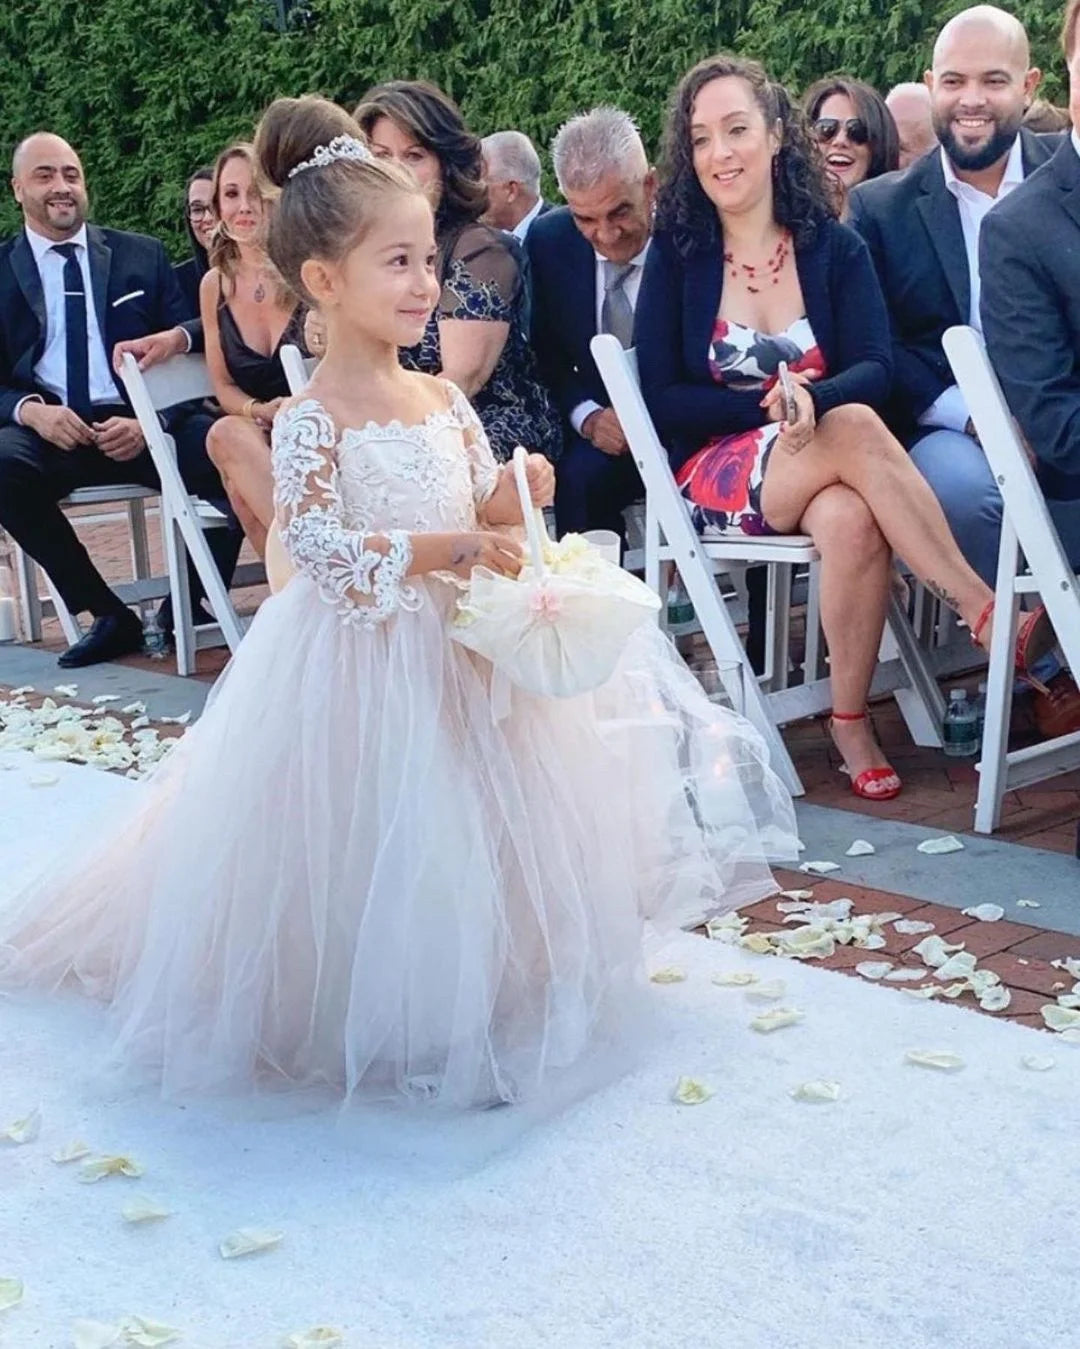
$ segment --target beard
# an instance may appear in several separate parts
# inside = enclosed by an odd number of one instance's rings
[[[1020,129],[1023,113],[1020,111],[1006,119],[993,117],[993,133],[984,145],[970,149],[960,144],[954,132],[951,118],[940,119],[936,114],[933,118],[934,130],[948,157],[955,167],[963,171],[976,172],[988,168],[1010,152]]]

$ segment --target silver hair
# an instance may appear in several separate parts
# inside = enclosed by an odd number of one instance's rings
[[[557,181],[562,192],[591,190],[605,177],[615,173],[623,182],[634,182],[644,178],[648,171],[649,163],[636,123],[628,113],[611,106],[599,106],[566,122],[558,131],[552,144],[552,158]]]
[[[531,140],[523,133],[513,129],[490,134],[482,140],[482,152],[488,166],[488,177],[494,182],[519,182],[531,195],[538,196],[540,191],[541,165],[539,156]]]

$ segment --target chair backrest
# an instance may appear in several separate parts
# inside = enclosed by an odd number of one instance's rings
[[[153,410],[160,411],[186,401],[213,397],[214,390],[205,358],[199,354],[177,355],[144,371],[140,371],[133,357],[128,352],[124,358],[122,377],[134,407],[133,383],[141,384]]]
[[[959,387],[964,396],[982,447],[1001,493],[1005,511],[1071,667],[1080,672],[1080,584],[1071,567],[980,335],[970,326],[956,326],[944,333],[943,345]]]
[[[304,392],[318,363],[315,357],[303,357],[298,347],[293,344],[285,344],[280,348],[279,356],[291,395],[296,396]]]

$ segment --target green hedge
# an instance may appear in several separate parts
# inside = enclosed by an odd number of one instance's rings
[[[82,0],[49,0],[48,4],[9,3],[0,13],[0,85],[9,151],[26,132],[46,127],[66,136],[83,154],[96,220],[156,234],[180,251],[179,189],[191,170],[232,138],[249,135],[261,108],[276,95],[318,91],[350,106],[370,83],[388,77],[428,77],[457,97],[477,133],[517,126],[545,147],[564,118],[599,101],[617,102],[639,118],[648,143],[655,144],[668,94],[680,74],[698,58],[725,47],[761,58],[773,74],[799,89],[821,74],[846,70],[882,86],[920,76],[938,26],[963,5],[922,0],[893,0],[883,18],[881,0],[820,0],[814,7],[791,0],[411,0]],[[1022,10],[1051,98],[1063,96],[1063,64],[1057,45],[1063,0],[1027,0]],[[10,199],[0,209],[0,235],[12,232],[19,218]]]

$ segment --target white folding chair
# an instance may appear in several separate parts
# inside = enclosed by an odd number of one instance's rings
[[[715,584],[715,573],[762,563],[768,567],[767,636],[768,660],[775,677],[786,671],[791,567],[820,560],[809,536],[734,536],[706,542],[696,532],[641,393],[634,351],[625,351],[612,334],[593,337],[591,350],[646,488],[645,580],[660,592],[662,562],[674,562],[686,586],[705,637],[717,661],[742,663],[744,712],[767,741],[775,768],[795,795],[803,794],[802,785],[778,728],[790,721],[818,714],[832,706],[828,679],[816,679],[808,661],[806,683],[764,691],[752,671],[732,618]],[[939,746],[943,699],[898,599],[890,594],[887,632],[870,694],[893,692],[917,744]],[[816,628],[816,587],[812,584],[807,626]]]
[[[188,493],[177,466],[174,439],[163,429],[158,412],[184,402],[213,396],[213,387],[204,358],[199,355],[179,355],[142,372],[129,352],[124,358],[121,375],[161,482],[161,518],[172,600],[178,674],[187,675],[194,673],[196,650],[225,641],[232,653],[237,650],[245,627],[237,615],[205,539],[204,529],[224,526],[223,514]],[[217,622],[194,628],[187,565],[189,555],[197,572]],[[266,578],[261,564],[238,568],[233,581],[238,586],[257,584]]]
[[[975,831],[991,834],[999,824],[1003,793],[1080,768],[1080,731],[1009,753],[1006,747],[1015,674],[1013,657],[1021,595],[1040,594],[1066,659],[1074,674],[1080,673],[1080,583],[1071,568],[980,335],[972,328],[960,325],[945,332],[943,345],[1003,499],[1003,519],[996,580],[996,613],[991,645],[979,784],[975,814]]]
[[[122,505],[126,507],[129,523],[133,581],[114,584],[111,588],[125,604],[145,606],[169,593],[169,582],[166,576],[154,577],[151,572],[145,513],[146,503],[159,495],[156,490],[137,484],[122,484],[77,489],[59,503],[64,508]],[[67,642],[74,645],[84,634],[78,620],[67,608],[48,575],[16,544],[14,550],[14,562],[19,582],[22,629],[27,641],[40,641],[42,634],[42,618],[50,613],[57,617]],[[44,581],[47,594],[41,595],[41,577]]]
[[[279,356],[289,389],[291,395],[295,397],[303,393],[319,361],[314,357],[304,357],[297,346],[293,344],[285,344],[280,348]]]

